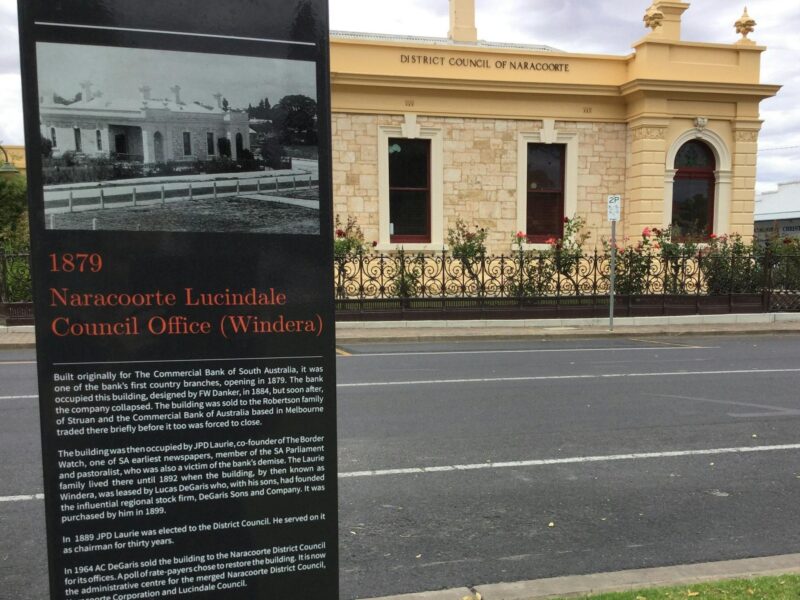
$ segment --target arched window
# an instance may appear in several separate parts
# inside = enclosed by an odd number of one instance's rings
[[[714,220],[715,180],[716,160],[710,147],[701,141],[694,140],[686,143],[678,150],[674,166],[676,173],[674,179],[672,205],[672,225],[673,233],[675,241],[702,241],[707,239],[712,232]]]

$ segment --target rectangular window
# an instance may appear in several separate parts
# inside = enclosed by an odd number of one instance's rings
[[[78,128],[74,128],[75,150],[78,154],[82,152],[82,141],[81,130]]]
[[[57,136],[55,128],[51,128],[50,132],[51,138],[51,140],[53,148],[57,147]]]
[[[191,133],[189,132],[183,132],[183,150],[184,156],[191,156],[192,152]]]
[[[96,143],[98,152],[103,150],[102,149],[102,135],[100,130],[96,130]]]
[[[532,143],[528,145],[527,170],[527,208],[526,212],[528,241],[532,243],[542,243],[551,238],[559,239],[563,235],[566,144],[550,144]]]
[[[388,138],[389,167],[390,243],[429,243],[431,239],[431,143],[429,139]]]
[[[215,153],[215,147],[214,132],[207,132],[207,154],[212,157]]]

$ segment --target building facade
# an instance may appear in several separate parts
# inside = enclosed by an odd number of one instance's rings
[[[235,160],[240,152],[250,149],[249,120],[246,112],[229,110],[224,106],[221,94],[215,94],[209,103],[197,101],[186,102],[182,100],[180,86],[172,86],[170,98],[153,98],[149,86],[140,87],[141,98],[135,99],[107,98],[102,92],[94,91],[91,82],[83,82],[80,97],[68,104],[52,92],[43,93],[39,101],[41,136],[51,142],[53,156],[59,157],[68,152],[91,157],[113,157],[117,159],[153,163],[176,161],[211,160],[226,152]]]
[[[9,162],[14,168],[18,170],[21,176],[26,176],[26,167],[25,146],[3,146],[3,147],[7,153]],[[2,162],[3,157],[0,155],[0,162]]]
[[[756,198],[754,218],[755,235],[759,241],[764,242],[774,238],[783,238],[800,239],[800,181],[779,184],[775,191],[759,194]]]
[[[377,241],[377,250],[441,250],[457,218],[487,229],[489,251],[509,253],[517,232],[524,232],[526,247],[535,248],[562,235],[564,218],[578,216],[586,221],[593,244],[611,235],[606,216],[607,195],[623,196],[621,228],[626,236],[639,237],[643,228],[671,226],[679,237],[698,240],[715,232],[752,236],[760,101],[776,94],[780,87],[760,82],[760,57],[765,48],[747,38],[755,23],[746,14],[735,23],[740,38],[727,45],[681,41],[680,29],[687,2],[658,0],[646,10],[644,21],[649,31],[627,56],[574,54],[549,48],[478,41],[473,0],[450,0],[451,28],[448,38],[424,38],[333,32],[331,42],[334,211],[343,219],[355,216],[368,241]]]

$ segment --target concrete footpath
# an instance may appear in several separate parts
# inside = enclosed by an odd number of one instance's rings
[[[605,337],[639,335],[684,335],[800,332],[800,312],[792,313],[726,314],[720,315],[697,315],[662,317],[624,317],[614,319],[614,330],[610,331],[608,318],[509,320],[396,321],[356,322],[337,322],[337,343],[398,341],[403,342],[449,340],[532,338],[530,339]]]
[[[376,342],[455,341],[479,338],[496,340],[600,337],[656,335],[756,334],[800,332],[800,312],[789,313],[698,315],[663,317],[624,317],[615,319],[613,333],[609,328],[608,318],[511,320],[387,321],[337,322],[336,343]],[[0,348],[33,348],[35,344],[33,326],[0,326]]]
[[[735,579],[774,575],[800,574],[800,553],[778,556],[665,567],[631,570],[609,573],[562,577],[509,583],[502,583],[429,592],[374,598],[370,600],[478,600],[538,600],[634,590],[658,587],[687,586],[725,579]]]

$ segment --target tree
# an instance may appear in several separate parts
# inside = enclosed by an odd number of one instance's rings
[[[289,145],[314,145],[318,144],[317,123],[317,105],[315,100],[305,95],[288,95],[281,99],[279,103],[273,109],[273,125],[281,143]]]
[[[0,242],[5,246],[8,240],[16,237],[17,232],[23,221],[21,216],[25,214],[27,207],[27,197],[26,180],[21,175],[8,179],[0,178]]]
[[[273,137],[267,137],[261,144],[261,153],[263,159],[268,166],[274,169],[281,169],[281,159],[283,155],[283,148],[277,139]]]
[[[261,99],[256,107],[252,106],[252,103],[248,108],[248,116],[252,119],[271,119],[271,105],[268,98]]]
[[[53,145],[52,140],[41,135],[41,150],[43,158],[51,158],[52,156]]]

